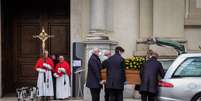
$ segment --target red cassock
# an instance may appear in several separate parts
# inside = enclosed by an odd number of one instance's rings
[[[35,71],[37,68],[41,68],[47,70],[47,68],[44,68],[43,63],[47,63],[48,64],[52,67],[52,71],[54,68],[54,64],[51,58],[47,57],[45,61],[47,62],[44,62],[43,59],[44,58],[39,58],[35,66]]]
[[[69,63],[66,61],[61,62],[63,63],[58,63],[55,68],[55,74],[56,72],[59,76],[60,77],[64,74],[62,72],[58,72],[59,67],[60,68],[64,68],[66,72],[68,75],[69,77],[71,74],[71,69]]]
[[[36,64],[34,69],[37,71],[38,71],[38,78],[37,82],[38,92],[38,96],[54,96],[53,85],[52,76],[52,72],[54,68],[54,65],[52,59],[48,58],[47,57],[44,61],[43,58],[39,58]],[[49,70],[50,69],[52,70]]]

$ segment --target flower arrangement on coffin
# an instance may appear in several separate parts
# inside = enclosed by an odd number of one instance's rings
[[[140,68],[145,61],[145,57],[137,56],[133,56],[133,57],[125,59],[124,66],[125,64],[125,67],[126,71],[125,69],[126,78],[128,82],[128,84],[140,84],[139,72]],[[106,70],[105,69],[101,71],[101,76],[103,80],[107,80],[106,79],[107,74],[106,76]]]
[[[145,57],[137,56],[133,56],[133,57],[125,59],[125,70],[126,68],[125,73],[126,71],[125,75],[126,73],[126,78],[129,84],[140,84],[140,80],[139,71],[141,67],[145,61],[146,60]]]
[[[139,71],[142,65],[145,61],[145,57],[139,56],[133,56],[133,57],[125,59],[125,69],[130,70],[135,70]]]

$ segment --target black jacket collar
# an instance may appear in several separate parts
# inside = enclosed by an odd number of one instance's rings
[[[120,53],[115,53],[115,55],[120,55],[121,57]]]

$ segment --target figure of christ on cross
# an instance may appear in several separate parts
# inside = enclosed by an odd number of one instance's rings
[[[45,30],[43,26],[42,31],[39,35],[34,35],[33,38],[39,38],[42,42],[42,51],[44,55],[45,49],[45,43],[48,38],[54,37],[54,35],[48,35],[45,31]]]

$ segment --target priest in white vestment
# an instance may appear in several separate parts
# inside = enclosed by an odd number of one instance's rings
[[[65,99],[70,97],[71,95],[70,81],[71,69],[69,63],[66,61],[65,61],[63,56],[59,56],[59,63],[56,65],[55,70],[54,76],[56,77],[56,98],[59,99]]]
[[[42,100],[48,100],[48,97],[53,96],[54,96],[53,87],[52,75],[52,71],[54,66],[52,59],[48,57],[48,51],[45,51],[45,53],[44,57],[39,58],[35,66],[35,69],[38,73],[38,78],[37,83],[38,91],[37,95],[40,97],[47,97]]]

